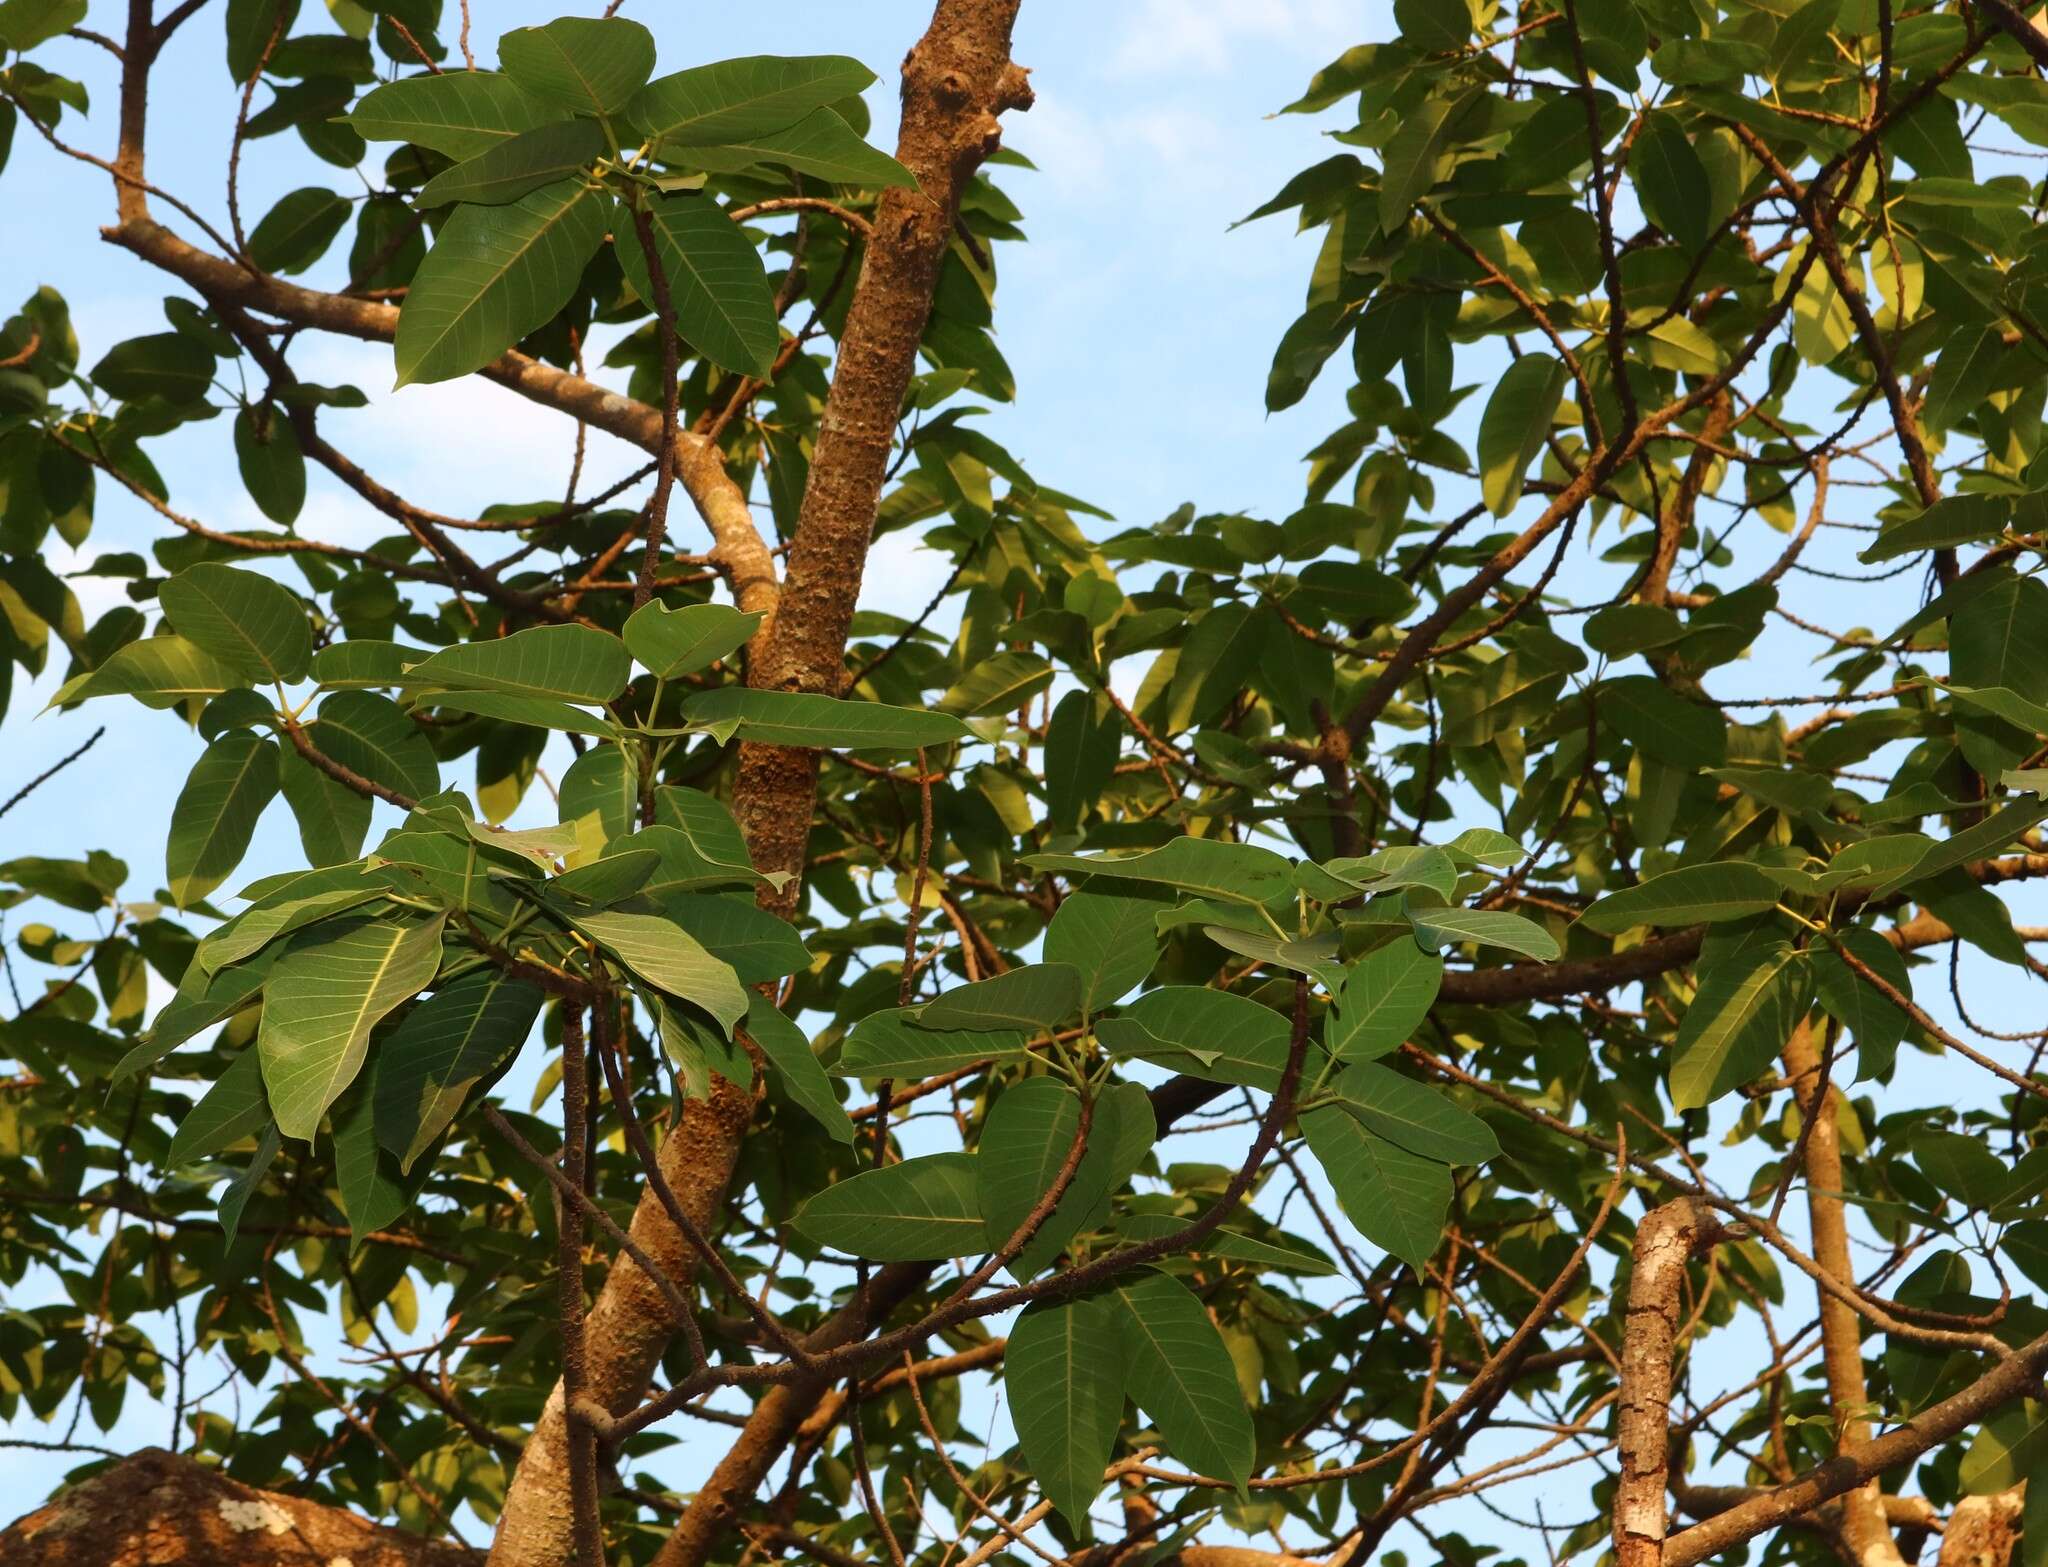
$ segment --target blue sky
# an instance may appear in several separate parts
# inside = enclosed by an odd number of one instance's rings
[[[1033,69],[1038,106],[1009,122],[1005,141],[1037,162],[1040,172],[1003,171],[1032,242],[999,250],[998,336],[1019,380],[1019,398],[984,424],[1044,482],[1099,503],[1125,525],[1150,523],[1183,502],[1280,518],[1300,500],[1303,454],[1339,419],[1340,375],[1317,387],[1304,406],[1269,419],[1261,395],[1274,342],[1298,312],[1315,246],[1282,217],[1232,231],[1228,225],[1329,148],[1321,133],[1343,118],[1268,117],[1344,46],[1392,31],[1381,0],[1024,0],[1014,55]],[[390,391],[389,349],[329,341],[304,345],[305,373],[322,381],[354,380],[373,396],[371,408],[327,421],[331,434],[395,488],[428,506],[468,512],[482,499],[557,492],[567,466],[569,434],[562,420],[480,383]],[[201,742],[171,719],[108,704],[30,721],[53,682],[17,694],[0,736],[0,795],[72,748],[103,720],[111,732],[83,764],[0,823],[0,856],[108,847],[131,863],[138,897],[161,882],[168,807]],[[50,152],[24,127],[4,177],[13,241],[0,254],[0,307],[49,282],[70,296],[88,364],[123,336],[161,329],[165,280],[95,237],[113,206],[106,179]],[[660,7],[636,0],[627,9],[655,30],[664,68],[752,52],[854,54],[884,78],[869,94],[879,144],[891,143],[894,65],[930,16],[922,0]],[[151,177],[217,219],[233,112],[216,3],[181,32],[159,66],[152,108]],[[177,508],[220,528],[256,523],[216,423],[156,445]],[[1716,674],[1722,695],[1823,686],[1813,642],[1775,624],[1750,661]],[[309,182],[346,188],[349,175],[314,162],[290,135],[253,145],[244,159],[244,209],[254,221],[282,193]],[[895,610],[921,607],[948,567],[899,534],[877,548],[866,603]],[[1797,582],[1834,622],[1889,627],[1916,601],[1912,577],[1869,586]],[[357,545],[389,532],[386,521],[317,476],[301,530]],[[100,112],[64,133],[97,152],[111,150],[112,82],[96,50],[64,41],[46,63],[87,79]],[[158,521],[105,485],[89,553],[145,547]],[[2024,995],[2009,975],[1969,955],[1965,977],[1983,981],[1990,1026],[2021,1027]],[[501,30],[549,18],[561,6],[475,0],[479,56]],[[282,810],[267,821],[242,879],[290,862],[297,847]],[[586,490],[639,464],[639,454],[594,436]],[[21,1497],[40,1494],[67,1465],[10,1453]],[[136,1405],[113,1445],[162,1439],[159,1418]],[[1614,568],[1584,568],[1582,549],[1557,584],[1566,593],[1612,577]],[[1737,554],[1762,564],[1783,540],[1752,525]],[[1830,516],[1865,519],[1870,493],[1842,490]],[[84,578],[90,613],[118,600],[118,586]],[[1841,534],[1815,556],[1840,567],[1860,540]],[[119,6],[95,0],[91,22],[110,28]],[[1914,1086],[1930,1086],[1939,1067],[1908,1063]]]

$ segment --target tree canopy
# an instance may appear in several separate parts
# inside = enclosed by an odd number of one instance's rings
[[[75,791],[76,843],[0,843],[11,1007],[0,1026],[0,1445],[64,1447],[103,1486],[122,1455],[93,1440],[138,1392],[170,1408],[175,1450],[242,1485],[397,1525],[394,1561],[453,1562],[487,1530],[492,1566],[1056,1562],[1217,1567],[1561,1560],[2048,1563],[2048,1488],[2026,1485],[2048,1442],[2047,1082],[2025,899],[2048,868],[2048,246],[2048,31],[2003,0],[1394,0],[1390,32],[1331,61],[1294,104],[1336,148],[1248,215],[1309,234],[1305,308],[1276,345],[1264,398],[1277,417],[1335,380],[1344,416],[1265,511],[1110,518],[977,422],[1017,393],[996,332],[999,258],[1024,235],[1003,127],[1034,95],[1009,46],[1019,0],[943,0],[904,60],[894,155],[869,139],[867,65],[818,53],[708,60],[612,6],[487,38],[466,3],[249,0],[3,0],[0,149],[37,137],[106,186],[108,242],[169,289],[161,327],[114,342],[64,303],[64,233],[18,232],[50,279],[0,329],[0,702],[19,725],[149,725],[165,756],[162,875],[94,848],[88,756],[6,787]],[[394,383],[491,381],[559,417],[577,456],[556,494],[481,493],[458,515],[408,499],[350,424],[386,387],[320,383],[309,365],[329,336],[388,345]],[[49,554],[88,546],[105,497],[154,516],[151,549],[92,558],[128,599],[90,622]],[[220,526],[171,492],[150,447],[208,439],[268,526]],[[872,546],[900,532],[951,563],[915,617],[862,602]],[[166,112],[233,124],[227,179],[149,153]],[[221,28],[225,77],[151,78],[173,33]],[[325,538],[308,495],[338,493],[389,525],[366,547]],[[240,167],[289,156],[313,182],[245,213]],[[295,824],[297,864],[244,864],[266,811]],[[645,454],[625,482],[593,491],[582,468],[597,441]],[[112,105],[58,72],[84,47],[116,60]]]

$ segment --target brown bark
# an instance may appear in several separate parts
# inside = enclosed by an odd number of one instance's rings
[[[1788,1039],[1782,1058],[1801,1111],[1804,1142],[1803,1162],[1814,1259],[1834,1278],[1852,1288],[1856,1282],[1849,1250],[1838,1120],[1831,1084],[1822,1073],[1821,1055],[1808,1022],[1803,1020]],[[1818,1305],[1830,1406],[1836,1418],[1838,1452],[1851,1455],[1869,1444],[1870,1424],[1861,1412],[1869,1403],[1862,1359],[1861,1326],[1856,1313],[1836,1295],[1820,1291]],[[1841,1534],[1851,1556],[1864,1567],[1905,1567],[1885,1517],[1879,1483],[1875,1478],[1842,1497]]]
[[[1025,71],[1009,60],[1010,34],[1020,0],[940,0],[929,30],[904,60],[898,159],[918,177],[919,190],[892,189],[883,194],[838,349],[834,379],[824,408],[780,603],[751,652],[749,680],[756,688],[839,695],[845,681],[844,654],[885,473],[903,404],[964,189],[1001,137],[997,114],[1032,103]],[[735,812],[762,871],[801,873],[819,764],[816,751],[749,744],[742,746]],[[795,881],[766,905],[790,913],[801,895]]]
[[[11,1567],[331,1567],[343,1560],[355,1567],[479,1567],[480,1554],[461,1545],[380,1526],[351,1512],[240,1484],[190,1459],[148,1448],[69,1489],[0,1532],[0,1561]]]
[[[1687,1262],[1722,1234],[1709,1206],[1693,1198],[1680,1198],[1657,1208],[1644,1218],[1635,1237],[1622,1355],[1622,1377],[1617,1419],[1619,1474],[1613,1509],[1613,1538],[1618,1567],[1660,1567],[1668,1523],[1666,1499],[1673,1358]]]
[[[1957,1504],[1947,1521],[1938,1558],[1938,1567],[2009,1567],[2020,1541],[2025,1495],[2025,1484],[1995,1495],[1967,1497]]]

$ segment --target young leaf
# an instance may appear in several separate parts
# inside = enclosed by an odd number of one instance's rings
[[[978,1198],[975,1155],[946,1153],[908,1159],[879,1169],[868,1170],[824,1189],[807,1201],[790,1220],[793,1227],[816,1245],[875,1262],[936,1260],[976,1254],[985,1249],[984,1226]]]
[[[1011,1328],[1004,1360],[1004,1387],[1011,1418],[1034,1480],[1077,1535],[1086,1535],[1088,1509],[1101,1488],[1124,1408],[1124,1369],[1117,1307],[1110,1297],[1100,1294],[1030,1305]]]
[[[275,742],[235,730],[212,743],[193,768],[173,808],[166,857],[169,890],[178,906],[187,907],[220,885],[242,861],[259,817],[279,788],[279,763]]]
[[[1529,464],[1542,449],[1569,377],[1564,364],[1550,355],[1530,352],[1511,363],[1498,381],[1480,420],[1477,451],[1483,497],[1490,511],[1499,518],[1508,515],[1520,501],[1523,479]]]
[[[624,643],[613,634],[575,623],[531,627],[508,636],[458,644],[407,668],[407,680],[422,685],[558,699],[569,702],[606,703],[620,695],[630,677],[630,659]]]
[[[1255,1436],[1228,1350],[1205,1309],[1183,1284],[1165,1274],[1146,1270],[1119,1278],[1107,1292],[1118,1308],[1118,1336],[1123,1355],[1125,1390],[1160,1431],[1173,1455],[1196,1472],[1224,1477],[1242,1490],[1249,1478],[1255,1451]]]
[[[421,920],[355,921],[328,938],[288,951],[275,965],[264,988],[264,1010],[258,1041],[265,1085],[281,1133],[310,1143],[324,1113],[360,1072],[374,1025],[430,983],[440,963],[443,915]]]
[[[303,603],[290,591],[257,573],[206,561],[188,568],[164,582],[159,592],[160,602],[179,635],[220,661],[268,681],[292,683],[304,676],[311,658],[311,631]]]
[[[781,340],[772,292],[760,254],[751,238],[710,197],[692,192],[649,201],[648,213],[655,253],[661,265],[677,334],[721,368],[763,379],[770,375]],[[621,268],[637,294],[652,307],[658,298],[646,254],[631,214],[621,208],[614,220],[614,247]]]
[[[398,386],[451,379],[482,368],[546,322],[567,302],[606,229],[607,202],[579,179],[564,179],[502,206],[459,205],[416,273],[401,311],[394,343]]]

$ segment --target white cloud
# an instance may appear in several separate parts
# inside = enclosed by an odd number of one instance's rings
[[[1365,35],[1365,9],[1351,0],[1143,0],[1133,8],[1123,33],[1111,50],[1108,65],[1112,75],[1131,77],[1198,71],[1218,74],[1240,67],[1246,51],[1332,55]]]

